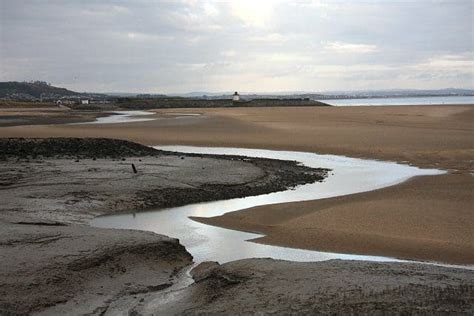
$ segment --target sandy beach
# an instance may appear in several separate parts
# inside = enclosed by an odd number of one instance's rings
[[[409,182],[382,190],[326,200],[261,207],[226,215],[221,218],[205,220],[210,223],[236,229],[258,231],[269,234],[258,242],[319,250],[377,255],[455,263],[473,263],[474,252],[473,245],[474,218],[472,214],[474,180],[470,174],[473,170],[474,142],[474,107],[467,105],[444,105],[440,106],[388,106],[374,107],[254,108],[157,110],[157,120],[125,124],[30,126],[0,128],[0,137],[63,137],[67,136],[88,137],[109,137],[132,140],[143,144],[154,145],[179,144],[185,145],[260,148],[302,151],[396,161],[427,168],[439,168],[449,171],[448,175],[416,178]],[[198,116],[184,116],[180,113],[202,114]],[[297,229],[304,223],[305,230]]]

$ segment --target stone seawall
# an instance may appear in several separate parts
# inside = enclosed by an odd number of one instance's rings
[[[321,102],[308,99],[257,99],[246,101],[234,102],[229,99],[215,99],[211,100],[203,99],[175,98],[165,98],[143,99],[124,98],[117,100],[116,105],[125,109],[145,109],[168,108],[203,108],[226,107],[253,107],[292,106],[329,106],[328,104]]]

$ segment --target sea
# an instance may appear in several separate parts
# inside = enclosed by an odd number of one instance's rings
[[[317,100],[334,106],[370,106],[379,105],[383,106],[406,105],[438,105],[447,104],[452,105],[457,104],[455,105],[465,104],[474,105],[474,96],[435,96],[431,97],[404,97],[382,98],[375,98],[341,99],[331,99]]]

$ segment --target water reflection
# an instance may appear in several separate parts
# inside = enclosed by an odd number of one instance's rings
[[[329,155],[319,155],[311,153],[233,148],[209,148],[185,146],[162,146],[156,148],[165,150],[196,153],[241,155],[298,161],[310,167],[328,168],[333,170],[324,182],[304,185],[291,190],[251,197],[195,204],[172,208],[133,214],[126,214],[98,217],[92,221],[91,225],[98,227],[133,229],[151,231],[177,238],[194,257],[195,262],[210,260],[222,263],[239,259],[268,257],[276,259],[299,261],[321,261],[331,259],[350,259],[386,261],[396,260],[384,257],[349,255],[311,251],[253,243],[247,241],[262,236],[257,234],[224,229],[199,223],[189,219],[190,216],[210,217],[224,214],[233,211],[261,205],[326,198],[373,190],[399,183],[413,176],[443,174],[443,171],[432,169],[423,169],[395,163],[360,159]]]
[[[103,117],[98,117],[95,121],[89,122],[78,123],[74,123],[75,125],[82,124],[110,124],[119,123],[136,122],[151,121],[156,119],[154,118],[147,118],[142,116],[152,115],[156,113],[145,111],[114,111],[112,115]]]

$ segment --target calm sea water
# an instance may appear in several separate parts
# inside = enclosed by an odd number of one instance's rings
[[[427,105],[450,104],[469,104],[474,105],[474,96],[441,96],[439,97],[415,97],[393,98],[378,98],[356,99],[338,99],[320,100],[320,101],[331,105],[338,106],[360,106],[383,105]]]

